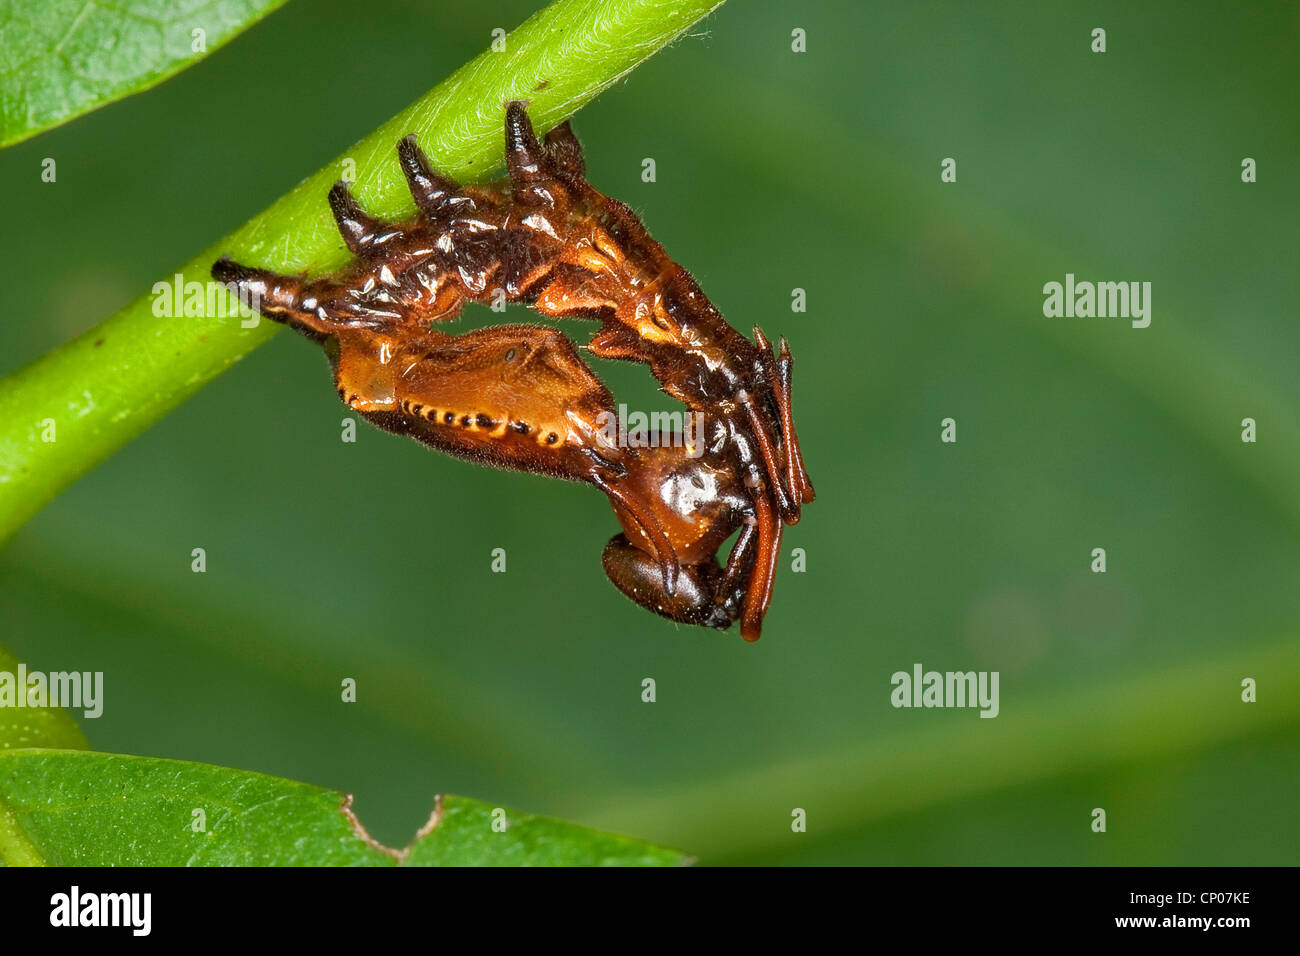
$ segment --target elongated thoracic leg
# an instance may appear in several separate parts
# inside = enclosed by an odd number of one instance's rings
[[[327,330],[314,327],[309,314],[301,307],[300,299],[305,282],[304,276],[281,275],[272,271],[235,263],[229,256],[223,256],[211,266],[211,275],[216,281],[236,287],[241,300],[249,304],[266,317],[292,325],[304,333],[318,340],[328,334]]]
[[[779,517],[774,514],[771,506],[763,496],[755,495],[754,502],[757,540],[752,568],[746,588],[741,616],[741,636],[748,641],[759,640],[762,622],[771,600],[783,528]]]

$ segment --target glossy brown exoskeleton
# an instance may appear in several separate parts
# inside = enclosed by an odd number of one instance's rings
[[[791,356],[784,339],[776,351],[757,328],[754,344],[728,325],[685,270],[670,259],[627,206],[602,195],[587,183],[580,145],[565,122],[538,143],[522,101],[509,103],[505,118],[507,179],[484,186],[461,186],[436,173],[410,135],[398,144],[400,162],[417,205],[415,217],[393,225],[368,216],[340,181],[328,197],[345,242],[356,258],[340,272],[313,279],[282,275],[220,259],[211,270],[217,280],[233,284],[265,314],[325,344],[341,399],[373,424],[458,456],[497,466],[592,483],[608,496],[624,531],[606,545],[602,562],[611,581],[637,603],[673,620],[726,629],[739,618],[744,639],[757,640],[771,595],[783,524],[794,524],[815,494],[804,469],[791,414]],[[614,400],[565,335],[552,328],[515,323],[451,336],[436,325],[457,317],[466,301],[490,301],[495,296],[529,304],[543,316],[590,318],[602,324],[588,347],[597,356],[646,362],[667,393],[704,417],[703,446],[622,447],[608,436]],[[715,553],[739,529],[723,566]]]

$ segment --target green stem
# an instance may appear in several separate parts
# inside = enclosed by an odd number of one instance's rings
[[[540,132],[562,121],[721,4],[722,0],[556,0],[507,36],[503,52],[486,51],[232,234],[204,250],[178,271],[182,282],[208,283],[210,264],[221,254],[284,272],[328,268],[347,258],[326,205],[327,190],[343,174],[345,159],[355,161],[355,193],[368,210],[389,218],[411,213],[412,205],[395,158],[395,143],[410,131],[442,171],[466,182],[480,179],[500,165],[502,157],[502,105],[509,99],[530,99],[530,113]],[[223,289],[217,299],[225,317],[185,316],[182,308],[164,317],[154,315],[155,296],[151,291],[89,331],[0,382],[0,542],[64,488],[280,328],[266,321],[245,329]]]

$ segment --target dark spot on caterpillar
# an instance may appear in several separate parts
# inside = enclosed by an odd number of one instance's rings
[[[526,422],[520,421],[512,423],[513,428],[517,433],[526,434],[530,431],[530,427]]]
[[[471,416],[467,414],[461,417],[461,426],[468,427],[472,421]]]
[[[511,361],[515,358],[516,350],[512,347],[505,353],[504,359],[507,363]]]
[[[551,445],[555,444],[558,440],[558,436],[556,433],[552,432],[547,435],[546,444]]]
[[[445,413],[444,418],[445,423],[450,424],[454,423],[455,417],[454,413],[449,411]]]
[[[477,425],[482,428],[492,428],[496,423],[487,415],[483,413],[479,413],[476,417]]]

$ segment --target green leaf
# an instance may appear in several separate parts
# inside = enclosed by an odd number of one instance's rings
[[[558,820],[490,806],[481,802],[460,797],[449,796],[441,799],[434,818],[436,825],[432,831],[419,837],[405,852],[403,864],[424,866],[441,865],[580,866],[604,865],[637,866],[682,865],[691,861],[683,853],[649,845],[626,837],[584,829]]]
[[[69,713],[58,707],[6,707],[0,707],[0,752],[11,749],[40,747],[74,749],[86,749],[88,745],[85,737]],[[0,682],[9,674],[16,682],[20,662],[4,649],[0,647]]]
[[[27,750],[0,753],[0,863],[15,865],[232,865],[265,866],[320,865],[679,865],[688,861],[683,854],[546,818],[504,810],[505,829],[492,825],[502,817],[500,809],[458,796],[437,800],[433,815],[405,850],[388,849],[370,838],[351,809],[351,798],[324,788],[249,772],[190,762],[86,752]]]
[[[485,52],[235,232],[205,250],[179,269],[181,283],[209,284],[211,263],[222,254],[287,273],[338,265],[348,257],[328,210],[327,189],[355,162],[357,197],[374,214],[390,217],[409,215],[414,207],[396,160],[395,143],[411,131],[440,170],[464,181],[482,179],[503,161],[503,102],[517,98],[529,99],[531,117],[540,134],[562,121],[721,3],[713,0],[556,0],[507,36],[505,52]],[[280,327],[263,320],[254,328],[243,328],[233,299],[218,285],[217,317],[156,316],[154,293],[145,294],[88,332],[0,382],[0,541],[67,485],[266,339]]]
[[[283,4],[284,0],[117,0],[113,3],[81,0],[0,0],[0,147],[13,144],[107,104],[146,89],[189,66]]]
[[[18,748],[46,747],[52,748],[83,749],[87,747],[86,739],[67,711],[60,708],[6,707],[0,707],[0,755]],[[0,861],[7,864],[34,865],[42,862],[41,853],[24,836],[9,808],[0,799]],[[8,678],[17,682],[20,662],[0,647],[0,682]]]

